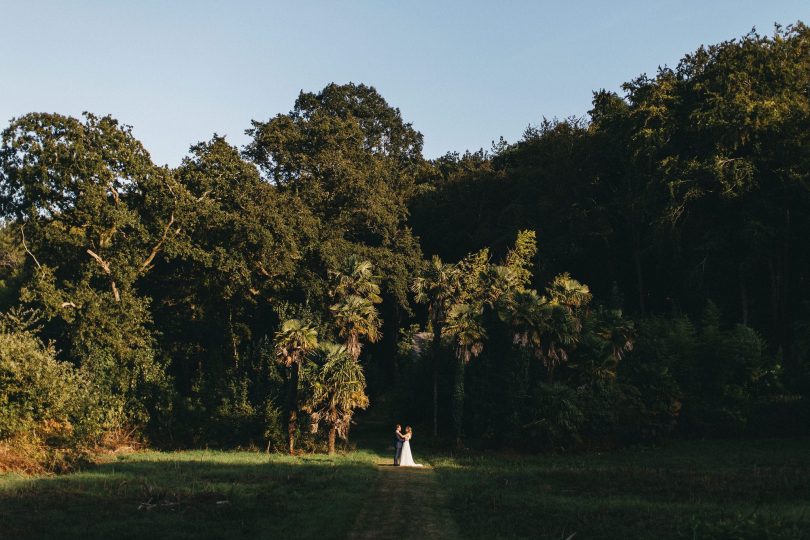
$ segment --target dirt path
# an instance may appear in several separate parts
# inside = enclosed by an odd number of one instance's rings
[[[379,475],[375,488],[370,494],[360,513],[353,529],[349,536],[350,540],[369,539],[460,539],[459,530],[448,509],[444,492],[437,481],[435,473],[431,468],[399,468],[387,464],[378,464]]]

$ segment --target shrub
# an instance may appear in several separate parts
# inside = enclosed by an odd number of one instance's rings
[[[620,418],[619,413],[619,405],[622,400],[622,387],[616,383],[611,381],[599,381],[593,385],[583,386],[577,389],[580,406],[584,416],[582,431],[583,438],[589,446],[614,446],[617,442]]]
[[[586,419],[579,405],[579,400],[575,390],[561,383],[546,384],[539,383],[533,393],[532,405],[529,412],[531,419],[526,425],[527,434],[532,445],[538,448],[561,450],[570,449],[577,446],[581,441],[581,430]]]
[[[767,353],[764,340],[751,328],[741,325],[725,328],[720,326],[720,314],[713,304],[709,302],[699,329],[685,315],[668,318],[654,317],[641,321],[639,336],[635,350],[619,368],[620,379],[636,388],[637,392],[629,389],[625,393],[628,399],[624,408],[628,425],[636,425],[640,430],[636,435],[643,439],[656,438],[670,430],[677,418],[680,430],[690,434],[713,435],[738,435],[746,431],[754,406],[782,393],[780,364]]]
[[[30,333],[1,331],[0,336],[0,440],[4,444],[3,457],[7,468],[19,468],[21,463],[38,464],[47,469],[65,468],[72,459],[83,456],[87,448],[98,440],[104,428],[104,415],[92,387],[79,371],[70,364],[56,360],[53,348],[43,344]],[[30,470],[33,465],[21,467]]]
[[[287,449],[287,431],[284,422],[284,417],[282,409],[275,404],[270,398],[265,403],[263,408],[264,414],[263,422],[264,428],[263,436],[267,443],[266,448],[267,452],[281,452]]]
[[[617,419],[619,427],[619,436],[624,443],[643,443],[658,442],[671,434],[677,425],[682,405],[682,392],[669,367],[661,362],[659,358],[645,356],[642,349],[629,356],[620,368],[619,383],[620,390],[617,406]]]

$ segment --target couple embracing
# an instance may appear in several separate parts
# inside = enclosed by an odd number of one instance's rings
[[[397,423],[395,433],[395,447],[394,466],[412,467],[422,467],[422,465],[414,462],[413,459],[410,446],[410,440],[413,435],[413,431],[411,427],[407,425],[404,435],[400,424]]]

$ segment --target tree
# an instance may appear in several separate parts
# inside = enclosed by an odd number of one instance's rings
[[[543,335],[547,327],[549,316],[548,301],[534,290],[518,291],[505,297],[497,305],[498,313],[501,320],[509,325],[513,333],[513,343],[524,349],[533,348],[538,351],[543,340]]]
[[[215,135],[208,141],[196,144],[174,173],[185,197],[178,197],[177,229],[161,263],[139,281],[140,287],[153,298],[152,309],[155,325],[160,329],[159,346],[170,359],[170,370],[176,382],[179,410],[194,417],[182,420],[183,427],[211,432],[207,426],[223,422],[223,429],[216,431],[222,445],[244,438],[235,425],[236,418],[226,410],[232,402],[246,429],[259,425],[252,411],[262,411],[269,395],[278,392],[279,410],[286,410],[286,386],[270,376],[285,374],[266,359],[272,355],[273,333],[285,319],[311,319],[304,313],[283,311],[280,306],[304,304],[314,279],[308,263],[316,236],[310,214],[296,201],[262,180],[257,168],[223,137]],[[195,420],[206,425],[191,426]]]
[[[362,367],[353,357],[345,346],[323,342],[313,355],[313,365],[310,369],[310,395],[304,408],[311,414],[313,429],[317,430],[318,425],[322,422],[328,426],[328,454],[335,454],[336,435],[347,440],[353,414],[356,409],[364,409],[368,407],[369,401],[365,393],[366,382]]]
[[[358,362],[362,346],[361,340],[366,339],[372,343],[377,341],[380,337],[380,328],[381,322],[376,308],[372,302],[366,299],[352,295],[330,306],[333,321],[338,330],[339,336],[345,338],[347,350],[354,360]]]
[[[294,455],[294,440],[297,429],[298,393],[300,369],[304,357],[315,349],[318,345],[317,331],[311,326],[296,319],[291,319],[284,322],[275,336],[275,351],[278,362],[288,370],[287,386],[288,384],[287,399],[288,447],[290,455]]]
[[[601,381],[608,382],[616,380],[619,363],[633,350],[636,335],[635,326],[631,320],[625,318],[620,310],[605,308],[599,305],[596,309],[589,311],[584,318],[581,334],[581,342],[577,349],[583,353],[577,355],[577,370],[582,377],[581,383],[586,383],[592,386]]]
[[[143,424],[166,391],[162,365],[155,358],[149,298],[139,292],[136,282],[150,270],[177,234],[177,202],[183,191],[170,171],[155,166],[140,143],[132,136],[131,129],[110,117],[98,117],[85,112],[84,121],[55,114],[29,114],[12,121],[3,133],[0,151],[0,215],[14,222],[27,255],[31,276],[22,290],[22,300],[43,310],[57,339],[57,346],[93,374],[95,384],[110,398],[109,410],[119,409],[124,421]]]
[[[259,166],[266,178],[280,193],[288,195],[311,214],[317,234],[303,265],[314,278],[307,286],[310,301],[324,297],[329,284],[321,277],[351,256],[370,261],[382,278],[380,295],[384,300],[381,310],[386,320],[384,345],[390,353],[381,356],[393,358],[401,313],[409,311],[408,296],[410,277],[422,264],[421,250],[407,223],[408,203],[427,167],[422,156],[422,135],[403,119],[399,110],[390,106],[373,87],[349,83],[344,85],[330,84],[318,93],[301,92],[290,113],[278,115],[264,122],[255,121],[249,133],[253,138],[244,153]]]
[[[546,330],[547,334],[546,345],[541,350],[543,359],[547,367],[549,383],[553,382],[554,371],[556,367],[567,362],[570,351],[576,347],[579,342],[582,329],[582,309],[586,307],[592,298],[589,287],[570,277],[569,273],[564,273],[555,277],[547,289],[550,312],[549,323]]]
[[[443,329],[444,334],[453,344],[457,358],[452,400],[453,405],[452,412],[455,435],[457,444],[461,444],[465,395],[465,368],[472,358],[478,356],[483,349],[486,332],[481,320],[482,307],[470,304],[454,304],[449,311],[446,323]]]
[[[453,296],[457,286],[457,274],[453,265],[444,263],[435,254],[421,275],[413,279],[412,286],[415,302],[428,305],[428,319],[430,323],[433,336],[431,346],[432,368],[432,394],[433,406],[432,410],[433,428],[433,436],[438,437],[438,371],[441,352],[441,338],[448,311],[453,300]]]
[[[378,278],[373,273],[373,266],[370,261],[349,257],[344,263],[342,270],[329,272],[332,283],[331,296],[337,301],[329,308],[339,336],[346,339],[346,348],[355,361],[359,360],[362,345],[360,340],[365,339],[373,343],[380,338],[381,321],[375,304],[382,302],[379,292]]]
[[[485,249],[469,255],[457,263],[451,270],[442,268],[439,258],[434,261],[433,279],[416,282],[415,287],[423,299],[430,291],[435,295],[436,313],[447,313],[441,327],[442,335],[452,343],[457,358],[453,389],[452,412],[456,442],[461,445],[465,391],[465,370],[471,359],[481,353],[487,335],[483,320],[485,308],[494,308],[505,298],[512,294],[523,291],[531,279],[531,262],[536,252],[536,240],[534,231],[519,231],[514,247],[509,251],[504,265],[490,264],[489,251]],[[446,269],[447,275],[441,275]]]
[[[360,260],[355,256],[350,256],[345,261],[341,270],[328,272],[333,283],[332,293],[333,297],[345,298],[351,296],[357,296],[365,299],[374,304],[382,302],[380,294],[379,277],[374,275],[374,266],[369,260]]]

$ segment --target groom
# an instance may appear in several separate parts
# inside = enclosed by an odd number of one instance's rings
[[[395,449],[394,464],[395,466],[399,465],[400,458],[402,450],[403,443],[405,439],[401,432],[401,425],[396,423],[395,438]]]

